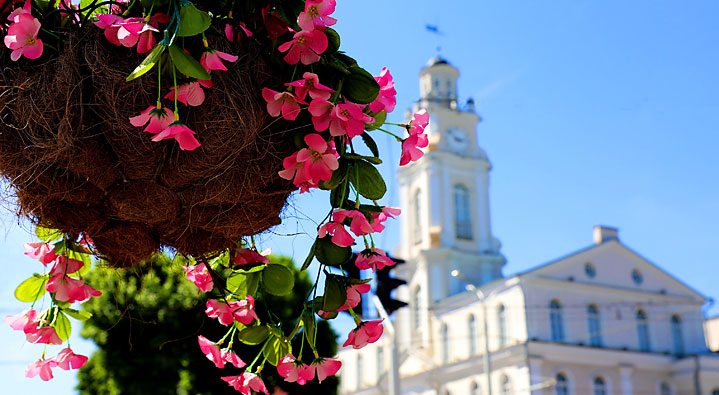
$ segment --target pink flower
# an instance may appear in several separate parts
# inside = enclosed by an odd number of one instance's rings
[[[238,34],[235,34],[236,29],[230,24],[226,24],[225,27],[225,34],[229,42],[234,42],[237,35]],[[247,29],[245,23],[240,21],[239,26],[244,32],[247,37],[252,37],[253,33]]]
[[[341,367],[341,363],[338,359],[330,358],[316,358],[311,364],[309,368],[313,370],[317,377],[320,384],[325,378],[335,375]]]
[[[266,386],[260,377],[255,374],[249,372],[245,372],[237,376],[226,376],[220,377],[236,390],[245,395],[251,395],[251,391],[262,392],[269,395]]]
[[[200,144],[194,136],[195,132],[190,129],[187,125],[179,121],[175,121],[161,132],[152,137],[152,141],[157,142],[166,139],[174,138],[179,144],[180,149],[192,151],[200,146]]]
[[[297,22],[301,29],[307,31],[316,29],[323,30],[328,26],[333,25],[338,21],[334,18],[328,16],[335,11],[336,4],[335,0],[307,0],[305,6],[305,10],[299,14]]]
[[[386,256],[386,252],[380,249],[374,248],[376,249],[367,249],[359,253],[355,262],[355,264],[359,269],[363,270],[371,268],[373,271],[381,269],[387,266],[391,266],[396,263],[390,258]]]
[[[332,171],[336,170],[339,166],[336,153],[332,147],[318,134],[313,133],[305,136],[304,140],[308,147],[300,150],[297,154],[297,162],[303,163],[303,170],[309,180],[316,184],[320,180],[326,181],[331,179],[332,175]]]
[[[312,184],[304,171],[304,163],[296,161],[299,150],[283,160],[284,170],[277,172],[281,177],[288,180],[292,180],[295,185],[302,188],[303,185],[307,190],[317,186],[316,184]]]
[[[374,118],[362,112],[363,106],[352,103],[337,104],[333,109],[330,115],[331,119],[329,128],[331,136],[337,136],[348,135],[350,139],[361,134],[365,128],[365,124],[371,124],[375,122]]]
[[[302,30],[294,34],[294,39],[279,46],[278,49],[281,52],[288,52],[284,59],[288,63],[294,65],[301,61],[303,64],[308,65],[319,61],[320,55],[328,48],[328,40],[325,34],[319,30],[312,30],[310,31]]]
[[[303,101],[298,99],[291,92],[278,92],[264,87],[262,93],[264,99],[267,101],[267,111],[271,116],[276,117],[281,113],[284,118],[288,120],[295,120],[300,111],[299,103],[305,104]]]
[[[374,232],[374,230],[365,216],[362,212],[355,210],[338,210],[333,213],[333,222],[339,223],[343,223],[345,220],[345,218],[351,218],[350,229],[355,235],[359,236],[368,234]]]
[[[270,12],[270,6],[269,4],[261,10],[263,21],[267,30],[270,40],[273,41],[288,32],[288,26],[286,21],[280,16],[275,12]]]
[[[318,237],[323,238],[328,234],[332,234],[331,241],[336,245],[343,247],[348,247],[353,245],[355,240],[349,233],[345,228],[343,224],[334,222],[328,222],[320,227],[318,230]]]
[[[25,377],[30,378],[37,376],[39,374],[40,378],[44,381],[49,381],[54,377],[52,373],[52,368],[57,366],[56,362],[52,359],[47,359],[43,360],[38,360],[32,363],[26,368],[25,373]]]
[[[200,335],[198,336],[198,340],[201,350],[211,362],[212,362],[219,368],[223,368],[226,362],[222,355],[219,346],[215,343]]]
[[[428,146],[428,137],[424,134],[411,134],[408,138],[402,141],[402,151],[399,164],[403,166],[422,157],[424,153],[421,149]]]
[[[383,332],[382,320],[362,322],[349,333],[347,341],[343,344],[343,348],[350,345],[355,349],[360,349],[367,345],[367,344],[376,342],[381,336]]]
[[[68,277],[62,274],[57,274],[49,280],[45,287],[48,292],[55,292],[55,299],[71,303],[77,302],[82,303],[88,300],[93,296],[100,296],[102,293],[87,285],[81,280]]]
[[[425,109],[421,109],[414,114],[408,126],[408,130],[410,135],[423,134],[425,129],[429,123],[429,115]]]
[[[254,298],[248,295],[244,300],[238,301],[232,301],[228,304],[224,302],[216,300],[208,300],[206,304],[207,308],[205,313],[211,318],[218,318],[219,322],[226,326],[234,322],[235,320],[243,324],[249,324],[257,318],[257,316],[254,310]]]
[[[25,310],[17,315],[13,316],[9,315],[3,318],[3,321],[10,325],[13,330],[22,330],[26,333],[34,332],[36,328],[38,323],[37,318],[37,312],[33,309]]]
[[[15,22],[10,25],[4,38],[4,44],[10,49],[14,51],[11,54],[11,60],[17,61],[22,55],[29,59],[37,59],[42,55],[43,49],[43,44],[41,40],[37,38],[41,25],[38,19],[33,17],[28,13],[22,13],[14,18]]]
[[[52,275],[62,275],[71,274],[76,272],[80,270],[84,265],[82,261],[65,257],[61,255],[56,258],[55,264],[49,273]]]
[[[239,322],[243,324],[247,325],[251,323],[258,318],[254,310],[254,299],[251,295],[247,295],[244,300],[229,303],[233,311],[234,319]]]
[[[46,243],[23,243],[24,249],[28,251],[24,253],[24,254],[33,259],[37,259],[46,266],[50,263],[54,261],[57,257],[54,252],[54,245],[50,245]]]
[[[225,348],[224,350],[223,348],[221,355],[223,360],[230,363],[237,368],[241,368],[247,365],[246,364],[246,363],[239,358],[239,356],[230,349],[229,348]]]
[[[309,72],[305,72],[303,75],[303,79],[284,84],[287,86],[291,86],[295,87],[296,97],[303,101],[308,93],[312,99],[322,99],[327,100],[331,97],[331,93],[335,91],[328,87],[320,84],[318,76],[316,74]]]
[[[204,263],[200,263],[200,264],[188,266],[182,266],[183,270],[185,270],[187,274],[187,279],[195,284],[200,290],[204,292],[208,292],[212,290],[214,285],[212,278],[207,268]]]
[[[394,83],[388,69],[384,67],[380,75],[374,77],[380,86],[380,91],[377,98],[373,102],[369,104],[370,111],[377,112],[384,110],[388,113],[392,112],[396,105],[396,91],[394,87]]]
[[[31,0],[26,0],[25,4],[21,7],[15,9],[9,14],[7,19],[16,23],[19,16],[25,14],[31,14]],[[9,6],[12,6],[12,2],[10,2]],[[0,7],[1,8],[5,8],[5,5],[2,6],[4,7]]]
[[[196,80],[181,85],[177,87],[177,100],[188,106],[199,106],[205,101],[205,94],[202,87],[210,89],[213,85],[212,80]],[[163,97],[166,99],[175,100],[175,88],[172,88],[170,92]]]
[[[32,332],[28,332],[25,329],[26,340],[31,343],[51,344],[58,345],[62,344],[63,342],[58,335],[54,327],[47,327],[35,328]]]
[[[78,369],[85,365],[88,360],[86,356],[76,354],[69,348],[65,348],[56,355],[53,359],[56,363],[58,367],[64,370]]]
[[[286,382],[296,382],[301,385],[303,385],[314,378],[314,370],[291,354],[288,354],[280,360],[277,365],[277,370],[280,376],[284,377]]]
[[[235,62],[238,58],[238,56],[231,55],[223,52],[208,48],[207,48],[201,57],[201,62],[202,66],[206,69],[208,73],[212,70],[221,70],[226,71],[227,69],[222,61],[223,59],[230,62]]]
[[[104,30],[104,34],[107,40],[113,44],[118,46],[122,46],[122,45],[118,38],[118,32],[124,19],[120,16],[113,14],[95,14],[99,21],[93,22],[96,26]]]
[[[371,224],[375,232],[379,233],[383,231],[385,227],[382,223],[386,221],[389,218],[395,218],[395,215],[399,215],[401,212],[400,208],[394,207],[384,206],[381,213],[372,213],[373,220]]]
[[[346,289],[347,299],[345,304],[340,308],[336,311],[344,311],[350,308],[355,308],[361,301],[361,294],[369,292],[372,287],[368,284],[356,284],[352,285]]]
[[[312,100],[307,110],[312,114],[312,120],[315,130],[319,132],[326,130],[329,126],[332,119],[332,115],[335,105],[327,100],[321,98],[317,98]]]
[[[268,258],[260,253],[250,249],[243,249],[238,250],[236,255],[233,261],[236,265],[244,265],[254,263],[260,263],[267,264],[270,262]]]
[[[226,303],[222,301],[216,300],[208,300],[206,303],[206,313],[208,317],[213,318],[217,318],[221,324],[226,326],[234,322],[234,318],[232,312],[231,306]]]
[[[142,28],[138,33],[139,37],[137,45],[137,53],[144,53],[148,52],[154,48],[157,42],[153,32],[159,32],[158,26],[160,22],[164,24],[169,23],[170,19],[166,14],[157,13],[150,18],[150,19]]]
[[[119,22],[119,27],[117,31],[117,38],[121,45],[127,47],[132,47],[136,45],[140,37],[140,33],[147,25],[145,22],[144,18],[138,17],[131,17]]]
[[[155,134],[160,132],[169,127],[171,123],[173,123],[175,119],[175,115],[173,111],[167,108],[159,108],[155,106],[150,106],[137,116],[129,118],[131,124],[136,127],[140,127],[147,125],[144,130],[146,132]]]

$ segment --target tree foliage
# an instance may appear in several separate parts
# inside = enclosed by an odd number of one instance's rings
[[[82,306],[94,315],[85,324],[82,335],[93,340],[99,347],[80,371],[78,389],[83,394],[144,394],[161,395],[180,394],[205,395],[234,392],[219,376],[237,375],[240,371],[229,364],[221,371],[200,352],[197,338],[200,334],[217,342],[228,329],[204,314],[207,295],[199,292],[196,286],[187,280],[181,266],[188,263],[157,255],[150,262],[130,268],[118,269],[99,267],[86,278],[87,283],[104,291],[102,296],[93,298]],[[303,302],[312,285],[307,273],[298,271],[289,257],[271,257],[272,262],[283,264],[292,270],[295,276],[295,290],[287,296],[257,295],[255,304],[266,306],[272,313],[291,326],[302,310]],[[262,376],[270,392],[274,386],[293,394],[333,394],[337,392],[338,379],[332,376],[319,385],[316,381],[304,386],[284,382],[273,366],[266,364]],[[336,353],[336,334],[325,320],[318,323],[317,346],[321,355],[330,356]],[[248,365],[260,350],[259,346],[249,346],[236,342],[233,349]],[[309,362],[314,358],[310,348],[305,346],[302,359]],[[301,333],[293,340],[293,352],[299,354]],[[289,333],[292,328],[287,326],[284,333]],[[269,317],[259,316],[263,322]],[[257,308],[258,314],[266,309]]]

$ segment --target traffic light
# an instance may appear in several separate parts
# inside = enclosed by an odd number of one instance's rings
[[[394,265],[385,267],[376,271],[375,275],[376,287],[376,294],[387,312],[388,315],[398,309],[408,305],[408,303],[399,300],[393,299],[391,294],[393,290],[402,285],[408,284],[405,280],[395,278],[390,276],[390,271],[398,265],[406,262],[400,259],[391,258],[395,263]]]

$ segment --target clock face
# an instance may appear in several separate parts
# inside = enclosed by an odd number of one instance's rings
[[[469,138],[467,134],[462,130],[458,128],[451,128],[447,131],[448,143],[448,148],[454,152],[460,154],[464,153],[467,149],[469,145]]]

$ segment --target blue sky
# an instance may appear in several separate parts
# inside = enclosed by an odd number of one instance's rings
[[[418,71],[441,49],[440,54],[460,70],[459,89],[461,102],[472,96],[483,120],[478,129],[479,141],[493,163],[490,192],[493,232],[503,243],[502,251],[508,260],[505,275],[525,270],[591,244],[592,225],[603,224],[618,227],[621,241],[709,298],[719,298],[715,278],[719,264],[714,249],[719,243],[719,187],[716,181],[719,170],[719,72],[719,33],[716,28],[719,3],[712,1],[613,1],[605,0],[533,2],[339,0],[336,15],[343,48],[374,74],[386,65],[395,77],[399,104],[390,121],[403,122],[403,110],[418,98]],[[23,344],[22,337],[0,324],[0,381],[27,395],[51,389],[58,394],[72,393],[74,375],[59,371],[53,384],[23,378],[22,371],[41,352]],[[22,304],[11,302],[13,288],[35,269],[33,262],[23,257],[20,242],[29,237],[13,226],[12,214],[5,214],[5,231],[0,252],[6,272],[0,279],[0,315],[22,310]],[[292,198],[286,226],[275,230],[278,234],[302,230],[312,233],[315,225],[306,221],[298,223],[293,217],[316,216],[327,209],[322,196]],[[312,238],[269,235],[262,240],[276,251],[303,259]],[[377,136],[388,163],[382,167],[390,187],[397,187],[393,165],[398,161],[399,149],[390,139]],[[380,238],[380,246],[390,251],[396,246],[399,227],[393,223]],[[439,26],[442,36],[429,34],[424,27],[427,23]],[[389,194],[385,203],[397,205],[397,197]],[[90,347],[75,340],[74,347]]]

